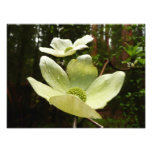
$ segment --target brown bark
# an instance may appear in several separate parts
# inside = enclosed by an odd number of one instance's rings
[[[128,29],[130,25],[129,24],[125,24],[127,25],[124,25],[124,27],[122,31],[122,40],[123,40],[122,44],[124,47],[128,44],[132,45],[132,40],[130,38],[132,35],[132,30],[130,29],[129,31]],[[124,51],[123,50],[121,58],[123,60],[125,60],[130,56]]]
[[[93,24],[92,27],[92,35],[94,39],[93,42],[93,49],[91,53],[91,56],[95,56],[97,53],[97,35],[98,25],[97,24]]]
[[[104,25],[101,25],[100,33],[101,37],[101,44],[105,43],[104,42]]]
[[[105,31],[105,35],[106,49],[109,53],[110,52],[109,41],[109,25],[106,25],[105,28],[106,28]]]

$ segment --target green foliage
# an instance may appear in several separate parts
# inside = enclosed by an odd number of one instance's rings
[[[138,65],[139,64],[138,68],[139,66],[141,67],[142,65],[142,68],[145,64],[145,52],[144,52],[142,47],[138,47],[141,45],[139,44],[135,46],[129,45],[126,46],[128,47],[121,47],[128,53],[129,57],[125,60],[121,62],[123,63],[127,63],[130,64],[130,67],[134,67]]]

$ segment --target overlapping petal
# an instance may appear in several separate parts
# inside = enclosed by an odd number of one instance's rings
[[[72,47],[72,43],[71,40],[67,39],[53,38],[52,42],[51,42],[50,46],[52,46],[52,48],[56,49],[54,50],[58,50],[62,51],[63,49],[63,52],[66,48],[71,47]]]
[[[86,35],[82,37],[83,38],[77,39],[74,43],[74,45],[75,47],[79,45],[85,45],[93,40],[93,37],[89,35]]]
[[[86,54],[87,55],[82,55],[77,58],[76,60],[74,59],[70,61],[67,67],[67,72],[70,80],[71,86],[72,87],[78,87],[84,89],[82,90],[86,90],[89,86],[96,78],[98,74],[97,68],[92,64],[92,59],[90,55]]]
[[[40,67],[42,75],[45,80],[49,85],[55,89],[60,91],[62,92],[66,92],[68,89],[70,85],[69,80],[69,79],[66,73],[55,61],[48,57],[44,56],[42,56],[40,60]]]
[[[60,95],[62,96],[57,96],[51,97],[49,101],[50,101],[50,103],[59,109],[67,113],[77,116],[87,118],[93,118],[98,119],[96,118],[101,118],[101,116],[93,109],[89,106],[87,105],[81,100],[77,97],[72,95]]]
[[[50,97],[57,96],[58,95],[62,95],[64,94],[60,92],[56,90],[55,90],[52,88],[38,81],[31,77],[29,77],[27,78],[32,87],[36,93],[40,96],[44,98],[48,101],[49,101]]]
[[[121,71],[118,71],[112,74],[106,74],[99,77],[93,82],[87,90],[87,99],[86,104],[87,104],[94,109],[101,109],[105,107],[108,102],[118,94],[123,84],[125,76],[125,73]]]
[[[50,54],[57,57],[64,57],[65,56],[65,52],[64,51],[60,51],[49,48],[44,47],[40,47],[39,50],[42,52]]]
[[[75,47],[74,46],[73,50],[82,50],[86,48],[88,48],[88,46],[86,45],[79,45]]]

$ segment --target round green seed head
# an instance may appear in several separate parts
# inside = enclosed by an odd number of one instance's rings
[[[84,91],[80,88],[74,87],[76,88],[70,88],[67,93],[68,94],[76,95],[78,97],[83,101],[85,102],[86,100],[86,95],[85,91]]]
[[[69,47],[64,50],[65,53],[72,49],[72,47]]]

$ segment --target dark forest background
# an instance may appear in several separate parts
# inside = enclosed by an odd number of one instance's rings
[[[46,101],[37,95],[29,84],[26,78],[30,75],[39,81],[44,82],[39,69],[39,60],[42,55],[46,55],[52,57],[59,65],[64,59],[64,65],[61,66],[65,69],[67,64],[71,59],[83,54],[91,54],[93,58],[93,63],[97,66],[99,74],[103,67],[104,63],[108,63],[104,73],[111,73],[118,70],[123,70],[126,74],[126,79],[121,92],[103,109],[97,111],[102,115],[103,120],[96,120],[106,128],[145,128],[145,25],[141,24],[125,25],[113,25],[109,24],[93,25],[53,25],[18,25],[7,25],[7,127],[16,128],[16,127],[23,128],[31,127],[38,128],[38,127],[45,128],[53,127],[58,128],[62,127],[67,128],[72,127],[73,120],[73,116],[65,113],[54,107],[49,105]],[[77,51],[77,53],[71,56],[63,58],[57,58],[39,51],[39,47],[50,47],[50,42],[54,37],[58,37],[66,39],[71,39],[73,43],[77,39],[87,34],[92,34],[94,38],[93,42],[89,44],[89,48],[81,51]],[[78,123],[78,127],[96,127],[85,119],[79,119]],[[141,46],[143,50],[139,49]]]

